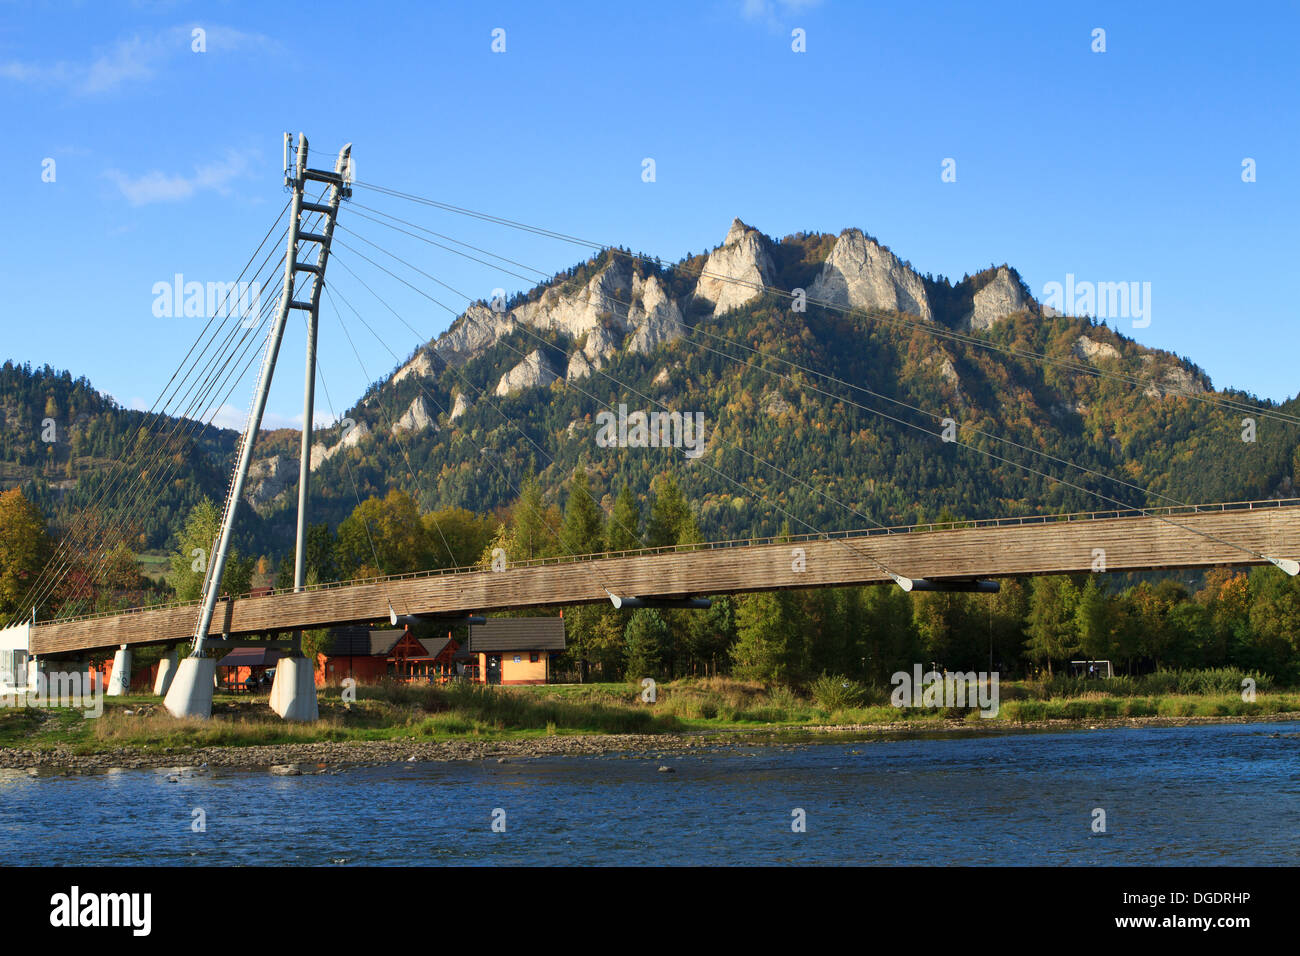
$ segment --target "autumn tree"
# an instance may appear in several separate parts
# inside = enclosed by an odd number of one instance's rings
[[[23,494],[19,488],[0,493],[0,613],[8,615],[29,610],[20,606],[50,555],[52,547],[43,515]]]
[[[371,577],[381,575],[401,574],[427,569],[432,563],[431,542],[415,501],[410,495],[400,489],[393,489],[383,498],[372,497],[362,502],[339,524],[335,558],[344,577]],[[443,560],[448,560],[444,549]]]
[[[190,512],[180,535],[178,549],[171,555],[168,582],[176,593],[177,599],[183,601],[194,601],[200,597],[209,563],[214,559],[221,520],[221,514],[211,499],[204,497]],[[238,549],[231,545],[222,577],[220,594],[236,595],[246,593],[250,588],[255,559],[242,557]]]

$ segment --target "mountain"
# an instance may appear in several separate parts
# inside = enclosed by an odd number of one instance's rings
[[[1256,442],[1242,442],[1243,415],[1188,395],[1257,400],[1240,392],[1216,392],[1201,369],[1174,354],[1145,347],[1090,318],[1062,315],[1038,302],[1011,265],[992,266],[956,281],[924,274],[860,229],[770,238],[737,218],[718,247],[667,266],[609,249],[504,302],[474,302],[441,336],[421,346],[346,412],[342,424],[316,433],[312,451],[314,517],[336,524],[363,499],[402,486],[426,508],[458,506],[485,513],[511,503],[532,467],[550,501],[561,503],[574,468],[587,465],[593,493],[608,507],[624,482],[643,498],[655,476],[670,470],[697,508],[705,537],[724,538],[776,533],[790,515],[794,532],[925,521],[944,513],[966,517],[1107,509],[1107,501],[1010,464],[1015,461],[1133,505],[1291,496],[1300,464],[1300,429],[1266,417],[1268,408],[1300,414],[1300,403],[1261,404]],[[39,475],[42,505],[66,516],[87,494],[140,415],[98,400],[84,379],[5,366],[5,381],[23,382],[12,403],[6,386],[0,429],[1,477],[11,484]],[[288,430],[263,436],[247,491],[246,552],[280,553],[292,538],[297,478],[297,437]],[[673,411],[704,416],[704,453],[691,458],[675,447],[611,447],[601,423],[623,405],[627,414]],[[236,436],[215,429],[189,449],[179,483],[156,520],[175,528],[177,514],[199,494],[223,495]],[[68,458],[32,443],[29,433],[49,393],[71,416]],[[1028,448],[1149,489],[1149,496],[1034,455]],[[1007,460],[1001,461],[940,437],[945,417],[957,422],[959,441]],[[811,369],[871,392],[819,378]],[[1133,380],[1081,374],[1079,367]]]
[[[1203,371],[1177,355],[1145,347],[1086,317],[1063,316],[1037,302],[1012,266],[991,266],[957,282],[924,274],[861,230],[771,238],[736,218],[718,247],[667,267],[609,249],[504,304],[475,303],[345,414],[356,426],[320,434],[314,459],[326,511],[336,521],[355,505],[354,478],[363,497],[396,484],[414,492],[424,507],[456,505],[484,512],[512,502],[522,476],[534,465],[552,501],[563,501],[563,486],[579,463],[590,467],[593,490],[607,506],[625,481],[642,497],[657,474],[671,469],[698,507],[706,536],[735,537],[777,532],[788,511],[798,520],[826,529],[923,520],[946,510],[963,517],[1113,508],[1107,501],[939,439],[943,416],[959,421],[961,441],[1131,504],[1245,499],[1293,494],[1300,429],[1260,418],[1257,442],[1243,443],[1241,415],[1186,395],[1217,396]],[[624,404],[632,410],[704,413],[708,451],[696,460],[667,448],[604,447],[598,440],[600,415]],[[1062,466],[988,437],[997,436],[1149,489],[1151,497]],[[798,365],[874,391],[878,398],[817,378]],[[1141,385],[1070,371],[1069,364],[1126,376]],[[260,506],[268,516],[293,503],[290,492]],[[718,336],[784,359],[786,365],[722,343]],[[805,311],[775,290],[805,290]],[[1050,356],[1055,364],[1009,356],[999,349]],[[842,310],[885,310],[878,319]]]

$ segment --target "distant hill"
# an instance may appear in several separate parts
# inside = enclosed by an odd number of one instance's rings
[[[695,505],[706,538],[774,534],[789,513],[821,530],[913,522],[949,513],[963,518],[1108,508],[1104,500],[940,439],[944,416],[957,422],[959,440],[1132,504],[1165,504],[1155,494],[1190,502],[1291,496],[1300,466],[1300,428],[1261,417],[1253,444],[1241,441],[1243,415],[1188,396],[1219,396],[1202,370],[1176,355],[1144,347],[1089,318],[1062,315],[1036,301],[1009,264],[988,268],[957,281],[921,274],[861,230],[770,238],[736,219],[718,248],[663,268],[609,249],[506,303],[476,303],[345,412],[345,423],[319,433],[312,455],[314,516],[336,524],[363,498],[404,487],[427,509],[453,505],[484,512],[509,504],[531,466],[550,500],[559,502],[575,466],[588,466],[593,493],[608,506],[624,482],[643,497],[658,474],[672,470]],[[0,482],[34,482],[38,501],[61,521],[73,515],[128,447],[143,415],[118,407],[70,374],[6,364],[0,372]],[[291,541],[297,477],[297,433],[283,429],[260,440],[241,537],[246,553],[281,553]],[[179,453],[176,482],[140,531],[151,546],[162,546],[199,495],[223,496],[237,435],[228,430],[211,430]],[[631,411],[702,413],[706,444],[697,458],[670,447],[605,447],[600,415],[623,403]],[[996,436],[1151,490],[1151,497],[1032,455],[989,437]],[[1006,354],[1007,348],[1128,377],[1139,385]],[[39,422],[48,417],[65,424],[66,441],[41,443]],[[806,311],[770,289],[806,291]],[[798,366],[871,390],[874,396],[819,378]],[[718,341],[716,335],[780,358],[785,364]],[[1294,401],[1269,407],[1300,415]]]
[[[177,419],[160,419],[135,410],[125,409],[93,387],[87,379],[48,367],[35,368],[6,361],[0,368],[0,489],[22,486],[62,530],[80,521],[91,502],[105,518],[124,515],[144,473],[141,466],[162,443],[161,436],[177,433],[155,467],[169,476],[162,494],[153,508],[139,509],[127,541],[134,551],[167,547],[189,510],[205,495],[219,500],[228,485],[227,463],[232,461],[237,434],[229,429],[203,429],[194,422],[176,430]]]

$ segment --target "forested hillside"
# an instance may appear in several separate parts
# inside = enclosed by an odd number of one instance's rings
[[[609,249],[504,304],[504,310],[475,305],[345,413],[347,421],[317,435],[312,517],[335,527],[362,502],[397,488],[410,493],[422,511],[456,507],[487,514],[512,504],[529,469],[534,469],[545,502],[560,504],[563,484],[580,464],[588,469],[592,493],[608,513],[625,483],[642,506],[656,477],[670,473],[692,503],[706,539],[772,534],[787,520],[796,532],[915,522],[945,515],[964,518],[1157,504],[1290,496],[1300,461],[1300,429],[1266,413],[1300,413],[1300,403],[1263,407],[1250,441],[1243,441],[1243,413],[1213,400],[1247,396],[1215,392],[1196,365],[1147,348],[1088,318],[1058,315],[1034,301],[1013,269],[993,266],[958,281],[919,275],[864,233],[796,234],[776,242],[737,221],[721,247],[665,267]],[[132,478],[162,468],[170,475],[161,499],[136,517],[128,540],[133,551],[171,548],[188,512],[203,497],[222,500],[237,436],[211,427],[191,439],[162,441],[174,424],[121,408],[71,373],[6,364],[0,370],[0,477],[5,487],[21,486],[60,529],[108,488],[99,509],[108,521],[131,501]],[[290,543],[296,495],[296,433],[282,431],[261,436],[257,468],[282,478],[252,483],[237,535],[245,553],[281,558]],[[606,447],[598,441],[600,416],[623,405],[630,411],[702,414],[706,444],[702,456],[689,458],[680,448]],[[803,310],[779,291],[735,290],[707,276],[755,274],[768,290],[809,290]],[[957,441],[942,440],[947,418]],[[41,438],[52,421],[56,439]]]

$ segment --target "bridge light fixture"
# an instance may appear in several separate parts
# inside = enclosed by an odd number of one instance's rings
[[[630,609],[649,608],[707,610],[712,606],[712,601],[708,598],[674,597],[621,597],[604,588],[611,602],[616,609],[626,608]]]
[[[1277,558],[1265,555],[1268,561],[1281,569],[1287,574],[1293,577],[1300,573],[1300,563],[1293,559]]]

